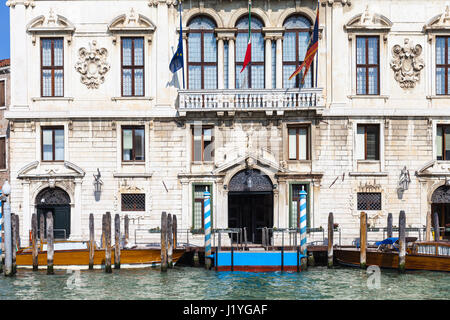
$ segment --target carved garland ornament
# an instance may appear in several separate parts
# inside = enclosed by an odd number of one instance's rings
[[[81,82],[86,85],[90,89],[97,89],[99,85],[103,83],[105,79],[104,75],[109,71],[110,65],[106,62],[107,54],[107,50],[104,48],[100,48],[100,49],[96,47],[96,42],[95,40],[90,43],[90,51],[83,47],[79,51],[79,60],[75,66],[75,68],[81,75]]]
[[[418,44],[414,47],[409,44],[409,39],[406,38],[404,41],[404,46],[396,45],[392,48],[392,52],[394,59],[391,60],[390,66],[394,70],[395,74],[394,78],[399,84],[401,88],[414,88],[416,83],[416,82],[420,80],[420,72],[424,66],[424,62],[420,56],[422,52],[422,47]]]

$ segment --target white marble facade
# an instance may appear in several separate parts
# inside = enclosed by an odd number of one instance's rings
[[[183,41],[186,49],[189,20],[202,14],[214,21],[217,46],[217,90],[201,91],[181,90],[182,70],[173,75],[169,70],[169,62],[177,47],[179,32],[178,2],[170,0],[84,1],[10,0],[11,46],[11,104],[6,116],[10,121],[11,202],[13,211],[21,217],[21,237],[27,242],[31,225],[31,214],[36,211],[36,198],[43,189],[59,187],[70,196],[70,239],[88,239],[88,214],[94,212],[97,236],[101,233],[101,215],[107,211],[131,217],[131,235],[146,240],[149,234],[144,230],[159,226],[162,210],[177,215],[179,226],[185,230],[193,227],[193,186],[197,183],[211,185],[213,197],[213,228],[229,227],[228,185],[237,172],[250,167],[267,174],[273,186],[273,224],[267,227],[289,228],[291,185],[301,183],[309,186],[309,227],[326,227],[328,212],[334,212],[334,221],[340,225],[344,242],[349,243],[359,236],[358,192],[381,193],[381,210],[368,210],[370,224],[385,227],[387,214],[392,211],[395,225],[400,210],[406,210],[407,226],[422,227],[431,208],[433,191],[445,184],[450,174],[449,161],[438,160],[436,138],[438,125],[450,124],[449,95],[437,94],[436,73],[436,37],[450,36],[450,11],[445,0],[320,0],[320,12],[317,87],[299,95],[309,106],[292,107],[289,92],[283,89],[282,67],[283,63],[284,20],[293,15],[303,15],[314,23],[317,4],[314,0],[253,1],[252,13],[262,21],[265,51],[265,87],[261,90],[234,90],[234,81],[229,81],[227,90],[224,79],[235,79],[235,57],[236,21],[247,14],[247,1],[183,1]],[[144,95],[137,97],[123,97],[121,91],[121,37],[140,37],[144,39]],[[62,97],[42,97],[41,90],[40,38],[63,37],[64,92]],[[356,44],[358,36],[376,36],[379,44],[379,89],[376,95],[358,94],[356,80]],[[145,161],[122,162],[122,126],[142,125],[145,137]],[[64,161],[42,161],[42,128],[59,125],[64,131]],[[192,161],[192,131],[198,125],[211,126],[214,137],[214,156],[212,161]],[[288,160],[288,126],[305,124],[309,129],[309,160]],[[361,160],[358,156],[358,124],[375,124],[379,127],[378,160]],[[145,211],[122,211],[121,198],[122,193],[145,193]],[[409,188],[400,196],[397,191],[400,174],[405,165],[410,174]],[[94,182],[98,167],[101,173],[102,187],[100,199],[94,199]],[[209,93],[204,105],[198,107],[196,97]],[[237,93],[251,98],[239,102]],[[227,62],[224,53],[224,44],[228,44]],[[272,42],[277,55],[272,60]]]

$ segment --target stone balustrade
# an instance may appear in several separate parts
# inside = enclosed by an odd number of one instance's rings
[[[279,111],[316,109],[320,109],[324,108],[324,101],[322,88],[316,88],[302,89],[295,88],[291,89],[229,89],[207,90],[178,90],[179,95],[178,112],[195,111],[272,111]]]

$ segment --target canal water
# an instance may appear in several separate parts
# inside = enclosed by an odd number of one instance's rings
[[[302,299],[342,299],[347,300],[386,299],[390,300],[403,299],[450,299],[450,273],[410,271],[400,275],[396,270],[382,270],[371,274],[359,269],[337,267],[331,270],[324,267],[310,267],[307,271],[299,273],[273,272],[268,273],[222,272],[208,271],[202,268],[186,267],[176,267],[163,274],[157,269],[129,269],[113,270],[113,274],[105,274],[102,270],[84,271],[56,270],[54,275],[47,275],[45,270],[34,272],[30,270],[18,270],[16,276],[9,278],[0,275],[0,300],[8,300],[61,299],[65,300],[80,299],[98,300],[121,299],[171,299],[180,300],[225,299],[266,300],[281,299],[285,300]]]

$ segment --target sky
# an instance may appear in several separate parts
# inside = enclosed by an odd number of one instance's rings
[[[0,0],[0,59],[5,59],[10,58],[10,48],[9,44],[10,40],[9,15],[9,7],[6,6],[6,0]]]

